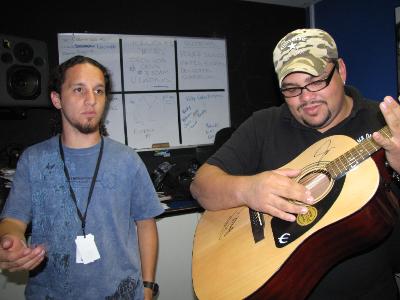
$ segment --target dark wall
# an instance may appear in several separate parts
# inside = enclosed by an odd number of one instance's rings
[[[210,1],[206,0],[197,2],[189,1],[127,1],[117,0],[109,1],[99,0],[94,2],[70,0],[61,4],[55,1],[51,4],[14,1],[16,4],[2,4],[2,11],[0,21],[0,31],[5,34],[42,40],[47,43],[49,51],[49,63],[52,68],[58,63],[57,32],[115,33],[199,37],[221,37],[227,39],[228,68],[232,126],[236,127],[246,119],[253,111],[266,107],[280,104],[282,100],[278,92],[272,61],[272,51],[278,40],[293,29],[306,26],[306,10],[304,9],[238,1]],[[50,133],[48,121],[51,117],[51,109],[26,110],[25,115],[18,114],[22,120],[4,120],[16,117],[7,112],[0,112],[0,147],[4,150],[10,143],[19,143],[24,147],[46,138]]]
[[[397,96],[397,65],[395,7],[399,5],[400,0],[368,0],[370,1],[356,0],[351,1],[345,0],[324,0],[315,4],[315,26],[324,29],[331,33],[337,44],[340,55],[346,63],[348,76],[347,83],[355,86],[361,90],[364,95],[375,100],[381,101],[385,95]]]

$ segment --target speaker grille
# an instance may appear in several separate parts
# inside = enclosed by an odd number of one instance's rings
[[[48,64],[47,45],[42,41],[12,36],[0,35],[0,107],[50,107],[51,105],[47,91],[48,77],[49,69]]]
[[[30,66],[26,66],[14,65],[8,69],[7,74],[7,85],[8,93],[16,100],[30,100],[37,99],[41,92],[41,75],[36,68]]]

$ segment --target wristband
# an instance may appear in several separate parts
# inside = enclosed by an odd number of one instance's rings
[[[152,290],[153,292],[153,296],[157,295],[159,291],[159,287],[157,283],[155,282],[143,281],[143,286],[146,288],[148,288]]]

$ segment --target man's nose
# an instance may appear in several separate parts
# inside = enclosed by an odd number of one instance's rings
[[[302,92],[299,96],[299,99],[302,101],[308,101],[314,98],[315,96],[315,92],[312,92],[307,89],[308,88],[303,88]]]
[[[94,92],[92,91],[88,91],[85,96],[85,103],[89,105],[94,105],[96,102],[96,96]]]

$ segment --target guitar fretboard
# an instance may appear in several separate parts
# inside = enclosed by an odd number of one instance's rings
[[[343,176],[349,171],[371,156],[374,153],[381,148],[371,137],[361,142],[356,146],[346,152],[326,165],[327,170],[333,179],[338,179]],[[380,133],[387,138],[389,138],[392,136],[389,128],[386,126],[379,130]]]

